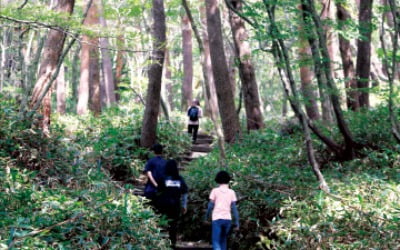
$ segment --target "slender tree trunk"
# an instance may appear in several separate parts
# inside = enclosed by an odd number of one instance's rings
[[[372,22],[372,6],[373,0],[364,0],[360,2],[359,19],[359,27],[360,37],[357,42],[357,49],[358,47],[357,55],[356,70],[357,86],[360,91],[359,99],[360,107],[365,108],[369,108],[369,82],[371,63],[371,44]]]
[[[60,69],[59,74],[56,81],[57,90],[56,88],[57,104],[57,112],[61,114],[65,114],[66,110],[66,89],[65,71],[65,67],[62,65]]]
[[[182,94],[182,99],[181,106],[183,111],[186,111],[190,105],[193,97],[192,83],[193,79],[193,69],[192,46],[192,34],[190,22],[189,18],[186,14],[182,14],[181,20],[182,24],[181,23],[182,29],[182,37],[183,59],[183,71]]]
[[[210,114],[214,115],[215,117],[219,117],[219,111],[217,95],[214,78],[212,70],[212,65],[211,61],[210,48],[209,38],[207,28],[206,30],[207,24],[206,11],[204,7],[200,7],[201,22],[203,27],[202,32],[202,42],[199,38],[199,48],[202,43],[203,50],[202,65],[203,71],[203,75],[206,87]],[[199,37],[200,39],[200,34]]]
[[[303,96],[305,103],[306,112],[308,116],[311,120],[319,120],[321,117],[319,112],[317,103],[316,98],[316,94],[314,90],[315,87],[313,83],[314,73],[311,67],[312,61],[313,59],[310,46],[306,38],[308,35],[304,26],[305,25],[304,21],[299,24],[299,33],[300,31],[299,40],[299,50],[300,70],[301,88]],[[298,9],[302,9],[301,4]]]
[[[245,27],[244,21],[237,15],[233,11],[229,11],[230,19],[230,23],[232,31],[236,57],[239,63],[239,73],[242,84],[242,92],[244,97],[247,120],[247,130],[257,130],[264,127],[263,116],[260,107],[260,99],[254,68],[251,59],[251,53],[249,45],[247,41],[248,36]],[[241,0],[231,0],[231,5],[238,11],[242,11],[242,4]]]
[[[101,113],[100,84],[99,51],[99,41],[98,37],[91,37],[87,35],[83,35],[82,39],[81,58],[81,70],[80,83],[78,93],[77,113],[80,115],[87,113],[89,108],[96,115]],[[99,23],[98,0],[94,0],[88,12],[88,14],[84,22],[85,26],[98,25]]]
[[[166,44],[166,26],[163,0],[153,0],[152,15],[153,13],[153,27],[152,31],[153,39],[153,49],[150,68],[148,73],[149,81],[147,93],[145,110],[143,119],[140,142],[142,147],[149,147],[156,142],[156,133],[157,121],[160,105],[161,85],[163,64]]]
[[[344,118],[343,112],[341,107],[339,98],[338,94],[338,90],[332,77],[332,73],[330,71],[330,65],[329,61],[323,61],[324,70],[323,71],[325,76],[327,80],[328,88],[330,91],[330,97],[336,118],[337,124],[340,131],[344,138],[345,144],[345,149],[343,157],[348,160],[355,158],[355,149],[361,146],[354,140],[350,130]],[[329,57],[328,51],[324,34],[323,33],[323,29],[320,18],[316,12],[313,0],[307,0],[307,4],[304,0],[302,0],[305,7],[308,6],[309,10],[310,17],[313,21],[315,25],[315,29],[318,35],[319,44],[321,45],[321,51],[322,57]]]
[[[280,33],[276,24],[274,14],[270,6],[266,4],[269,19],[271,23],[271,31],[270,33],[274,39],[273,42],[273,53],[276,65],[278,66],[278,69],[287,97],[289,97],[289,90],[287,85],[284,80],[283,72],[285,72],[286,78],[288,79],[293,98],[288,98],[293,110],[298,118],[303,129],[303,134],[305,139],[308,159],[312,168],[312,169],[320,184],[320,188],[325,191],[329,193],[329,188],[320,170],[318,162],[316,161],[315,154],[310,133],[308,126],[306,117],[304,113],[300,107],[299,102],[298,94],[296,89],[295,82],[291,70],[291,66],[289,62],[289,57],[285,46],[283,41],[279,37]]]
[[[170,51],[167,49],[166,48],[165,55],[165,60],[164,73],[164,77],[166,84],[165,83],[166,89],[166,97],[171,111],[172,110],[174,109],[173,95],[174,95],[173,91],[172,78],[171,80],[172,75],[171,68],[170,70],[171,65],[170,60]]]
[[[231,85],[230,86],[229,71],[226,62],[223,43],[221,25],[221,18],[217,0],[206,0],[207,29],[209,36],[212,67],[216,88],[218,99],[218,103],[221,116],[222,124],[225,140],[226,141],[231,143],[235,141],[237,135],[240,135],[240,128],[238,116],[235,110],[234,102]]]
[[[114,76],[112,70],[112,63],[110,54],[109,49],[109,43],[108,38],[102,37],[100,40],[101,53],[102,67],[103,79],[104,85],[100,87],[104,89],[106,106],[110,106],[116,102],[115,91]],[[100,7],[99,11],[100,15],[99,17],[100,23],[102,27],[107,28],[107,24],[105,18],[104,20],[103,7],[103,3],[100,3],[99,6]]]
[[[339,34],[339,45],[342,61],[345,80],[346,100],[348,109],[355,111],[359,110],[359,94],[357,90],[357,82],[355,78],[355,73],[354,64],[352,59],[352,55],[350,41],[345,38],[342,34]],[[348,21],[351,20],[351,16],[344,6],[340,3],[336,1],[337,13],[337,18],[339,23],[339,27],[343,30],[345,30],[345,26]]]
[[[310,13],[308,8],[304,3],[300,7],[301,11],[302,9],[302,14],[304,25],[308,29],[303,29],[308,31],[306,35],[311,50],[312,58],[314,62],[314,70],[318,85],[318,88],[321,101],[322,119],[326,124],[331,124],[333,120],[332,113],[332,107],[331,102],[329,98],[329,89],[327,85],[327,79],[325,76],[323,71],[324,67],[322,64],[323,59],[321,58],[320,51],[320,45],[315,37],[316,35],[312,29],[313,25],[311,22],[312,21],[309,17]]]
[[[71,79],[72,97],[74,101],[73,103],[77,103],[78,97],[79,80],[80,66],[80,55],[81,47],[79,44],[73,54],[72,60]]]
[[[117,38],[117,47],[118,49],[116,59],[115,79],[115,83],[116,99],[117,102],[120,98],[119,93],[117,92],[119,88],[119,84],[121,81],[124,65],[124,52],[122,49],[125,42],[123,35],[119,35]]]
[[[311,53],[310,49],[307,44],[303,43],[299,49],[299,54],[300,60],[302,64],[300,68],[301,89],[304,97],[306,112],[308,116],[311,120],[317,120],[321,119],[316,100],[316,95],[314,92],[314,86],[313,82],[314,74],[308,63],[311,57]]]
[[[51,30],[46,41],[43,55],[40,68],[37,82],[35,84],[31,98],[30,107],[34,107],[39,100],[39,98],[45,90],[46,85],[50,82],[54,72],[55,72],[61,55],[65,40],[65,33],[61,31],[55,30]],[[51,110],[51,91],[48,91],[42,102],[42,110],[43,120],[41,121],[41,125],[45,133],[49,133],[50,120]],[[56,8],[56,11],[60,12],[64,12],[70,14],[72,13],[75,1],[73,0],[58,0]]]

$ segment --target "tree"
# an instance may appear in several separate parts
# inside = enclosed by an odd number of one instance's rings
[[[150,57],[151,63],[148,73],[149,82],[147,92],[146,103],[142,125],[140,142],[142,147],[149,147],[155,143],[156,139],[157,120],[159,112],[161,91],[161,86],[163,63],[165,54],[166,40],[166,28],[164,7],[163,0],[153,0],[152,12],[153,20],[152,34],[153,38],[153,48],[151,58]]]
[[[109,43],[108,38],[102,37],[101,36],[100,41],[102,66],[103,80],[103,84],[100,88],[104,89],[105,97],[104,99],[107,106],[109,106],[116,102],[115,90],[114,77],[112,70],[112,62],[109,50]],[[99,20],[102,27],[107,28],[107,24],[104,17],[103,8],[103,3],[99,3]]]
[[[64,45],[65,39],[66,37],[65,32],[59,29],[51,29],[45,43],[42,59],[38,76],[38,79],[35,84],[31,98],[30,103],[31,108],[35,107],[40,100],[40,96],[45,93],[48,84],[51,84],[51,80],[55,71],[56,71]],[[41,126],[44,132],[47,133],[49,132],[51,109],[51,91],[47,91],[47,92],[41,103],[42,108],[41,111],[43,118],[41,122]],[[58,0],[55,10],[57,12],[62,12],[71,14],[73,11],[75,0]]]
[[[191,102],[193,98],[192,88],[193,74],[193,67],[192,44],[192,34],[190,22],[189,18],[186,14],[182,14],[181,17],[182,37],[183,59],[183,70],[182,93],[182,99],[181,106],[183,111],[186,111]]]
[[[235,53],[236,59],[239,64],[239,73],[242,85],[242,92],[244,96],[247,124],[247,130],[257,130],[264,127],[263,116],[260,107],[260,99],[253,65],[251,61],[251,53],[249,45],[247,41],[248,36],[245,27],[244,21],[237,15],[233,11],[229,11],[230,21],[235,49]],[[242,0],[230,0],[230,5],[238,11],[241,11],[242,7]]]
[[[99,50],[99,41],[98,37],[90,36],[86,34],[82,36],[81,49],[81,68],[80,83],[78,93],[77,113],[81,115],[88,113],[88,108],[96,114],[101,113],[100,83]],[[88,11],[88,14],[84,21],[84,25],[89,26],[99,25],[98,0],[93,0],[93,1]]]
[[[359,94],[357,90],[357,82],[355,78],[355,73],[354,64],[352,58],[351,45],[349,40],[345,38],[343,34],[339,34],[339,46],[342,62],[345,80],[346,100],[347,105],[348,109],[355,111],[359,109]],[[339,1],[335,1],[337,9],[337,17],[340,29],[345,31],[345,26],[347,22],[352,18],[349,13],[343,5]]]
[[[217,0],[206,0],[206,5],[207,27],[209,38],[212,67],[218,100],[218,104],[220,112],[225,141],[232,143],[240,133],[240,128],[238,116],[235,109],[233,95],[230,83],[229,71],[226,62],[223,43],[220,13]]]
[[[300,21],[299,28],[299,48],[300,72],[301,88],[303,96],[305,100],[305,106],[306,112],[308,116],[311,120],[317,120],[321,119],[316,99],[316,94],[314,90],[313,80],[314,76],[314,73],[312,69],[312,55],[310,46],[307,39],[306,39],[308,35],[303,26],[306,24],[302,21]],[[302,9],[301,4],[298,8]]]
[[[372,22],[372,6],[373,0],[364,0],[360,1],[359,16],[359,29],[360,37],[357,41],[357,53],[356,72],[357,86],[360,91],[359,97],[359,101],[360,107],[365,108],[369,108],[369,94],[368,90],[369,86],[369,81],[371,65],[371,44]]]
[[[66,93],[67,89],[66,88],[65,71],[65,67],[63,66],[61,66],[59,74],[57,78],[56,86],[57,86],[56,92],[57,94],[57,112],[61,114],[65,114],[66,110]]]

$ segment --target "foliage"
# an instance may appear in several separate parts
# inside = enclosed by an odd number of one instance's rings
[[[138,108],[126,108],[123,106],[120,108],[114,107],[103,112],[99,117],[87,116],[80,117],[72,116],[65,117],[58,122],[61,124],[74,124],[67,129],[73,133],[71,136],[79,147],[81,152],[88,152],[83,154],[84,160],[94,166],[108,170],[114,179],[132,182],[135,176],[137,178],[143,169],[144,163],[150,156],[148,150],[140,147],[140,136],[141,126],[140,119],[142,110]],[[189,146],[190,141],[188,135],[184,132],[179,117],[173,117],[173,121],[169,122],[164,121],[160,121],[157,133],[158,137],[157,140],[165,147],[165,156],[168,158],[179,158]]]
[[[141,117],[140,109],[112,108],[99,117],[87,116],[77,117],[73,116],[53,117],[50,137],[43,136],[38,129],[33,129],[29,121],[20,120],[13,101],[4,98],[0,103],[0,217],[0,248],[47,249],[61,248],[70,249],[114,248],[141,249],[169,249],[169,241],[160,226],[165,225],[165,220],[158,217],[146,204],[145,199],[132,194],[134,188],[112,179],[119,168],[127,172],[121,174],[123,180],[139,178],[139,172],[143,167],[148,151],[139,147],[135,140],[139,137],[140,125],[137,117]],[[182,130],[182,125],[166,124],[160,126],[160,139],[166,146],[167,156],[173,157],[184,152],[191,140]]]
[[[238,204],[241,217],[241,231],[233,235],[230,243],[240,249],[355,249],[377,248],[392,249],[399,247],[400,218],[399,177],[398,170],[400,155],[397,147],[390,133],[390,126],[387,116],[387,107],[380,107],[369,112],[353,114],[347,114],[356,139],[369,146],[363,153],[363,158],[347,162],[330,162],[324,166],[323,173],[331,189],[331,195],[318,190],[318,184],[308,164],[301,132],[295,129],[288,133],[282,133],[281,125],[273,125],[261,132],[248,135],[239,143],[227,148],[227,160],[226,169],[234,175],[230,186],[237,192],[239,200]],[[186,181],[191,188],[190,199],[192,204],[189,208],[190,214],[184,219],[187,226],[187,236],[195,239],[204,231],[206,226],[200,223],[203,219],[210,189],[215,186],[214,177],[217,171],[223,168],[218,161],[218,152],[213,152],[210,158],[197,160],[185,173]],[[338,136],[338,131],[333,130],[334,136]],[[201,237],[210,237],[203,232]],[[321,151],[324,147],[318,147]]]

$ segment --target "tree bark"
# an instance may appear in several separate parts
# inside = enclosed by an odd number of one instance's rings
[[[165,55],[164,75],[165,82],[166,94],[166,98],[171,111],[172,110],[174,109],[173,92],[173,88],[172,81],[171,76],[172,78],[172,73],[170,67],[171,67],[170,62],[170,51],[167,49],[166,48]]]
[[[361,108],[369,108],[369,82],[371,63],[371,44],[372,22],[372,6],[373,0],[364,0],[360,2],[359,19],[359,29],[360,37],[357,41],[357,46],[358,50],[357,53],[356,72],[357,86],[360,92],[359,99],[359,103]]]
[[[163,63],[165,54],[166,40],[166,28],[164,6],[163,0],[153,0],[152,14],[153,16],[153,27],[152,31],[153,41],[153,50],[151,58],[151,63],[148,74],[149,82],[147,92],[146,103],[141,132],[141,138],[140,142],[142,147],[149,147],[155,143],[156,139],[157,120],[160,106],[161,86]]]
[[[193,67],[192,44],[192,32],[189,18],[186,14],[182,14],[181,20],[182,36],[183,60],[183,71],[182,92],[182,96],[181,109],[185,112],[190,105],[192,101],[193,95],[193,89],[192,85],[193,77]]]
[[[359,94],[357,90],[357,82],[355,78],[355,73],[354,64],[352,58],[351,46],[350,41],[345,38],[342,34],[339,34],[339,46],[342,62],[345,80],[346,100],[347,105],[348,109],[355,111],[359,110]],[[345,30],[345,26],[349,19],[351,21],[351,16],[344,6],[340,3],[336,1],[337,13],[337,18],[339,23],[339,27],[343,30]]]
[[[99,41],[98,37],[91,37],[87,35],[83,35],[82,39],[81,58],[81,73],[78,94],[77,114],[81,115],[87,113],[89,108],[96,115],[101,113],[100,84],[99,49]],[[87,17],[85,18],[84,25],[89,26],[99,24],[98,5],[98,0],[94,0],[89,9]]]
[[[45,45],[39,72],[38,79],[35,84],[31,98],[30,107],[34,107],[38,101],[43,91],[45,91],[46,86],[52,78],[53,74],[56,70],[62,51],[66,37],[64,32],[57,30],[51,30],[45,43]],[[45,134],[49,133],[50,120],[51,110],[51,91],[49,90],[44,98],[42,102],[42,108],[41,112],[43,116],[43,120],[41,122],[41,126]],[[73,11],[75,0],[59,0],[55,9],[58,12],[62,12],[67,13],[70,15]]]
[[[218,98],[218,102],[222,123],[225,141],[232,143],[236,140],[238,135],[240,135],[240,128],[238,116],[235,110],[234,100],[230,83],[229,72],[226,62],[223,43],[221,21],[220,13],[217,0],[206,0],[207,29],[209,34],[210,50],[213,74],[215,81],[216,89]]]
[[[108,38],[102,37],[100,39],[101,55],[102,65],[103,81],[104,85],[100,87],[104,89],[105,97],[105,102],[108,107],[116,102],[115,90],[114,77],[112,69],[112,62],[109,50],[109,43]],[[107,28],[107,24],[104,18],[103,9],[103,3],[99,3],[99,12],[100,16],[99,17],[101,26],[106,29]]]
[[[115,79],[115,90],[116,100],[117,102],[120,98],[118,91],[119,87],[118,87],[122,77],[124,65],[124,59],[125,53],[122,49],[125,42],[124,36],[123,35],[119,35],[117,38],[117,47],[118,49],[116,59]]]
[[[56,93],[57,91],[56,97],[57,95],[57,112],[61,114],[65,114],[66,110],[66,93],[67,87],[66,89],[65,71],[65,67],[62,65],[60,69],[59,74],[57,78],[57,83],[56,81],[57,86]]]
[[[244,98],[247,121],[247,130],[257,130],[264,127],[263,116],[260,107],[260,99],[254,68],[251,59],[251,53],[249,45],[247,41],[248,37],[244,22],[240,17],[230,10],[229,12],[231,29],[232,29],[233,39],[235,47],[235,56],[239,63],[239,73],[242,85],[242,91]],[[231,5],[238,11],[242,10],[242,0],[231,0]]]
[[[306,31],[307,29],[303,26],[306,24],[303,20],[299,25],[299,48],[300,72],[301,88],[305,104],[306,113],[311,120],[317,120],[321,119],[316,99],[316,94],[314,90],[313,77],[314,79],[314,73],[311,67],[312,61],[313,60],[310,46],[306,38],[309,36]],[[302,9],[301,4],[298,9]]]

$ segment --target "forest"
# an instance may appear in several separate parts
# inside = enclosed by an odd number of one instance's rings
[[[400,0],[394,0],[131,0],[0,0],[0,249],[211,249],[211,226],[203,221],[211,189],[216,186],[214,177],[221,169],[231,173],[230,187],[236,192],[241,228],[229,235],[229,249],[400,249],[400,69],[399,37],[400,33]],[[180,217],[177,248],[172,245],[167,232],[168,219],[155,211],[143,194],[145,163],[153,155],[150,149],[156,142],[164,146],[163,158],[177,160],[189,190],[187,213]],[[199,135],[211,138],[205,151],[200,140],[193,142],[188,130],[188,112],[193,100],[199,100],[203,115],[200,119]],[[196,151],[203,151],[199,157],[192,157]]]

